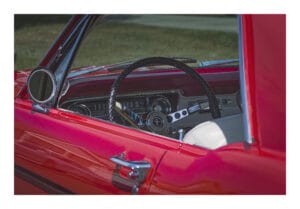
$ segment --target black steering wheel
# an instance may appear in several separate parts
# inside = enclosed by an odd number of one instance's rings
[[[209,105],[211,114],[213,118],[219,118],[221,115],[216,97],[211,89],[207,83],[194,69],[179,61],[170,58],[158,57],[152,57],[148,58],[142,59],[133,63],[124,70],[118,77],[114,82],[111,88],[109,100],[108,105],[108,114],[110,122],[114,122],[115,111],[116,107],[116,96],[122,81],[134,70],[138,68],[147,66],[152,65],[168,65],[183,70],[186,74],[190,75],[193,79],[197,81],[204,90],[208,98]],[[164,117],[166,119],[168,117],[159,112],[152,114],[150,117],[154,120],[150,120],[154,123],[154,128],[157,124],[157,129],[151,131],[155,132],[159,132],[160,128],[162,128],[160,122],[156,119]]]

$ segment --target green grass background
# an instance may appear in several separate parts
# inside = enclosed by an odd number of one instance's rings
[[[237,33],[225,31],[191,29],[168,27],[169,28],[150,25],[145,25],[132,22],[112,21],[95,27],[83,44],[74,62],[73,67],[77,67],[91,65],[100,65],[111,64],[128,60],[154,56],[179,56],[196,58],[200,61],[205,60],[210,60],[232,58],[238,58],[238,42]],[[69,15],[15,15],[15,69],[31,68],[36,67],[66,23],[70,17]]]

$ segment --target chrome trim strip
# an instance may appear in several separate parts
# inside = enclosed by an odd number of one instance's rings
[[[244,139],[247,143],[252,144],[253,142],[250,131],[251,129],[251,125],[249,121],[249,114],[248,101],[246,95],[247,94],[246,87],[245,69],[244,58],[244,52],[243,50],[244,48],[242,39],[243,35],[242,28],[242,24],[243,24],[241,16],[239,14],[238,18],[239,30],[238,36],[239,44],[239,59],[240,79],[240,87],[242,104],[243,114],[243,119],[244,135]]]
[[[76,71],[71,71],[67,76],[68,79],[71,79],[78,76],[94,72],[105,69],[105,66],[101,66],[99,67],[90,67],[92,68],[88,67],[87,69],[83,69]]]
[[[36,187],[44,191],[49,194],[76,194],[71,191],[53,182],[49,179],[47,179],[22,167],[15,164],[14,171],[14,173],[15,177],[19,178],[35,187]]]
[[[203,61],[199,62],[198,65],[200,67],[205,67],[209,66],[218,65],[229,64],[234,63],[240,61],[237,59],[225,59],[223,60],[219,60]]]
[[[168,114],[168,118],[169,116],[171,120],[170,123],[173,123],[186,117],[190,115],[188,109],[186,108],[182,109],[181,109],[175,112]],[[190,108],[196,108],[200,106],[198,105],[199,106],[194,106]],[[176,116],[177,114],[177,118]]]
[[[41,64],[45,58],[50,52],[51,50],[57,42],[66,29],[72,21],[73,20],[73,16],[72,18],[70,18],[64,26],[63,28],[55,38],[54,40],[46,52],[42,57],[38,63],[37,66],[40,67],[45,67],[47,66],[42,66]]]

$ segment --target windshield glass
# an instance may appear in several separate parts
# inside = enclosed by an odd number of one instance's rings
[[[233,15],[110,15],[96,25],[83,43],[73,64],[73,68],[85,66],[95,66],[110,65],[148,57],[159,56],[177,58],[193,58],[195,61],[189,59],[187,63],[197,66],[201,66],[205,61],[234,59],[238,57],[238,36],[237,17]]]

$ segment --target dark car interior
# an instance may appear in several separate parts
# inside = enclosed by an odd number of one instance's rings
[[[121,85],[116,100],[122,105],[123,114],[118,112],[115,117],[115,122],[122,125],[129,126],[152,132],[180,140],[183,140],[185,134],[196,125],[213,119],[211,115],[207,97],[204,92],[195,81],[179,69],[172,69],[136,71],[128,76]],[[109,120],[108,111],[108,104],[110,89],[118,74],[113,73],[108,75],[87,75],[70,79],[68,84],[69,88],[65,95],[61,97],[59,106],[70,111],[102,120]],[[194,70],[202,75],[212,89],[217,99],[219,108],[221,113],[221,117],[231,116],[241,113],[240,97],[239,90],[239,72],[237,66],[226,66],[224,67],[197,68]],[[190,113],[185,117],[185,110]],[[168,122],[160,122],[165,119]]]
[[[163,57],[171,62],[156,62],[138,65],[140,58],[124,62],[128,53],[122,52],[123,47],[115,46],[116,54],[121,53],[118,59],[124,61],[111,65],[101,65],[101,63],[94,63],[93,58],[89,57],[94,66],[83,67],[75,62],[75,67],[70,71],[58,104],[59,108],[90,117],[115,123],[165,136],[191,144],[213,149],[237,141],[241,141],[243,137],[241,101],[239,91],[239,74],[238,59],[233,60],[227,59],[207,64],[200,63],[196,59],[182,57],[182,53],[189,53],[190,45],[185,43],[186,49],[173,51],[174,42],[166,43],[163,47],[161,41],[151,38],[157,34],[152,31],[162,32],[160,28],[151,26],[147,34],[136,35],[142,26],[134,26],[131,31],[127,21],[134,17],[125,17],[126,35],[135,38],[134,43],[139,41],[144,45],[143,52],[129,44],[125,47],[133,51],[131,57],[141,57],[141,53],[147,52],[146,57]],[[98,39],[100,33],[110,32],[116,42],[120,41],[113,28],[118,27],[122,29],[121,18],[110,18],[114,21],[106,21],[91,41],[83,44],[97,45],[94,41],[104,41]],[[237,50],[236,45],[227,45],[221,41],[224,45],[224,50],[228,51],[232,47],[235,54]],[[183,33],[182,36],[191,36],[193,41],[197,36],[193,33]],[[204,34],[206,39],[207,31],[195,30],[198,35]],[[213,46],[219,47],[216,40],[211,40]],[[217,32],[216,35],[223,39],[224,34]],[[232,39],[237,41],[236,33],[232,33]],[[212,51],[211,55],[207,53],[208,58],[217,52]],[[152,46],[147,47],[146,42],[151,42]],[[124,34],[120,34],[120,39],[124,38]],[[191,32],[189,28],[182,31]],[[165,56],[171,53],[175,56]],[[127,44],[121,41],[120,45]],[[173,61],[178,63],[172,66]],[[171,51],[166,53],[166,48]],[[197,51],[193,52],[197,57]],[[96,58],[96,62],[102,59]],[[115,19],[120,22],[115,23]],[[178,30],[178,34],[182,33]]]

